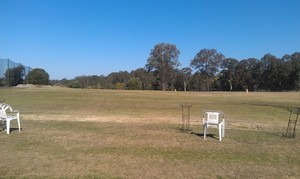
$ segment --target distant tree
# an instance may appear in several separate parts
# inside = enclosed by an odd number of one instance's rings
[[[98,75],[98,80],[99,88],[107,89],[108,88],[107,79],[106,81],[106,76],[102,75],[100,75],[99,77]]]
[[[185,91],[187,91],[187,87],[190,79],[192,75],[192,69],[188,67],[187,68],[183,68],[179,70],[176,70],[175,87],[175,89]]]
[[[188,67],[184,68],[182,68],[180,72],[181,72],[182,75],[184,80],[183,85],[184,83],[184,91],[187,91],[187,87],[188,81],[189,81],[192,74],[192,69]]]
[[[24,80],[25,70],[24,66],[22,65],[19,66],[14,68],[7,69],[5,73],[6,85],[9,86],[15,86],[19,84],[22,84]]]
[[[123,83],[125,84],[131,77],[130,73],[129,73],[126,71],[121,71],[117,72],[114,72],[109,74],[107,77],[108,82],[114,85],[116,85],[118,83]]]
[[[100,81],[98,76],[96,75],[90,75],[92,76],[88,76],[88,79],[87,77],[89,85],[88,84],[87,88],[95,89],[99,89],[100,87]]]
[[[279,65],[282,67],[278,67],[279,75],[279,90],[293,90],[294,88],[294,84],[291,79],[290,77],[292,73],[293,69],[293,66],[291,60],[291,56],[289,55],[284,55],[281,59],[277,59],[279,60]]]
[[[294,85],[295,90],[300,90],[300,52],[295,52],[297,53],[292,54],[290,59],[292,67],[292,69],[290,75],[290,79]]]
[[[83,88],[96,89],[101,88],[101,86],[105,86],[102,82],[102,78],[96,75],[92,75],[90,76],[82,75],[84,76],[79,76],[75,77],[75,79],[74,80],[79,82],[81,87]]]
[[[126,85],[127,89],[132,90],[141,90],[142,88],[142,81],[138,78],[132,77],[134,78],[130,78],[127,83]]]
[[[206,76],[207,75],[201,72],[197,71],[191,76],[190,84],[192,89],[196,91],[203,91],[207,90]]]
[[[238,60],[237,60],[233,58],[226,58],[226,59],[222,61],[220,66],[221,66],[222,71],[220,73],[219,78],[222,91],[223,90],[228,91],[232,91],[233,89],[233,85],[236,84],[235,79],[235,70],[238,63],[239,63]]]
[[[204,80],[206,84],[206,90],[208,91],[210,90],[210,86],[214,81],[218,71],[221,63],[225,58],[223,54],[218,52],[214,49],[201,49],[203,50],[199,51],[191,62],[191,67],[195,69],[201,74],[205,76],[205,78]]]
[[[44,85],[48,85],[49,83],[49,75],[44,69],[38,68],[36,68],[32,70],[28,73],[26,81],[28,82],[26,83],[33,84]]]
[[[252,90],[257,90],[258,87],[261,82],[260,80],[261,78],[261,69],[259,60],[258,60],[254,58],[250,58],[242,60],[236,65],[235,73],[235,77],[237,85],[237,89],[239,90],[243,90],[247,89]]]
[[[253,79],[251,81],[249,85],[250,85],[250,89],[254,91],[258,91],[261,87],[261,85],[263,82],[263,67],[261,61],[255,58],[248,58],[249,65],[250,71],[251,69],[251,74]]]
[[[115,88],[119,90],[124,90],[126,85],[125,84],[125,83],[118,82],[115,84]]]
[[[91,85],[90,84],[89,76],[84,75],[80,76],[74,77],[76,78],[72,81],[71,86],[73,88],[87,88]]]
[[[62,79],[62,80],[55,82],[58,83],[59,83],[63,85],[64,86],[69,86],[70,80],[69,80],[65,78]]]
[[[264,83],[266,90],[270,90],[272,91],[277,90],[281,90],[283,79],[282,73],[283,61],[280,59],[279,59],[273,55],[269,54],[267,54],[261,59],[263,70],[263,77]]]
[[[156,79],[161,83],[162,89],[164,91],[168,89],[168,83],[172,83],[172,80],[174,76],[174,71],[180,64],[178,59],[180,52],[176,47],[175,45],[165,43],[162,43],[155,45],[154,49],[151,50],[150,56],[147,61],[146,68],[150,71],[154,70],[155,72]]]
[[[68,87],[71,88],[83,88],[82,83],[81,81],[77,80],[73,79],[75,80],[71,80],[68,84]]]
[[[291,59],[291,55],[285,54],[287,55],[284,55],[281,59],[281,60],[283,64],[282,69],[283,75],[282,73],[283,81],[282,83],[283,89],[288,90],[293,90],[295,89],[294,82],[291,77],[293,76],[291,76],[293,72],[293,65]]]
[[[4,78],[0,78],[0,86],[5,86],[6,84],[6,79]]]
[[[151,89],[152,87],[153,76],[150,72],[149,74],[146,69],[142,68],[137,68],[139,69],[134,70],[131,72],[131,76],[136,77],[134,78],[139,78],[142,84],[142,89],[146,90],[147,89]]]

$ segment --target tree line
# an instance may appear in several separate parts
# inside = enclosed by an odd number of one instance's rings
[[[281,59],[271,54],[266,54],[260,59],[250,58],[239,60],[232,58],[227,58],[221,53],[214,49],[203,49],[199,51],[191,61],[189,67],[180,68],[179,56],[180,52],[175,45],[166,43],[161,43],[154,46],[147,60],[145,67],[136,69],[130,72],[126,71],[113,72],[106,76],[103,75],[99,76],[95,75],[89,76],[78,76],[71,80],[64,79],[60,80],[55,80],[47,81],[51,84],[67,86],[71,88],[88,88],[111,89],[146,90],[156,90],[203,91],[240,91],[244,90],[255,91],[279,91],[300,90],[300,52],[296,52],[290,55],[284,55]],[[28,79],[23,82],[29,82]]]
[[[26,75],[25,72],[25,68],[23,65],[19,65],[19,66],[12,68],[7,69],[4,75],[4,78],[0,78],[0,86],[5,87],[17,86],[19,84],[31,84],[44,85],[48,85],[49,83],[49,75],[45,70],[40,68],[36,68],[32,70]]]

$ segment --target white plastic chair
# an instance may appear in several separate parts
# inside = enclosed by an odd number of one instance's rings
[[[204,136],[204,140],[206,139],[207,131],[208,131],[208,127],[213,127],[218,128],[219,134],[219,141],[222,141],[222,139],[225,135],[225,116],[223,112],[211,111],[205,111],[202,113],[203,121],[203,126]]]
[[[13,120],[17,120],[18,126],[19,133],[20,131],[21,133],[20,120],[19,112],[17,110],[13,110],[8,104],[2,103],[0,105],[0,120],[4,121],[6,124],[6,130],[8,135],[10,132],[10,122]]]

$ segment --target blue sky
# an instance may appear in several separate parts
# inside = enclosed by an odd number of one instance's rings
[[[0,58],[7,58],[33,68],[44,68],[49,74],[51,79],[72,79],[77,76],[86,75],[107,75],[113,72],[134,70],[145,66],[151,50],[155,45],[163,42],[175,44],[181,53],[179,59],[183,67],[189,67],[191,61],[202,48],[214,49],[224,54],[226,58],[232,57],[240,60],[252,57],[259,59],[269,52],[279,58],[285,55],[300,51],[300,0],[294,0],[0,0]]]

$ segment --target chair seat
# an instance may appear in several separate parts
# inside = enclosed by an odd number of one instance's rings
[[[221,124],[223,124],[223,122],[216,123],[206,122],[205,123],[206,125],[217,126]]]
[[[17,116],[8,116],[4,118],[1,118],[1,120],[13,120],[17,119]]]

